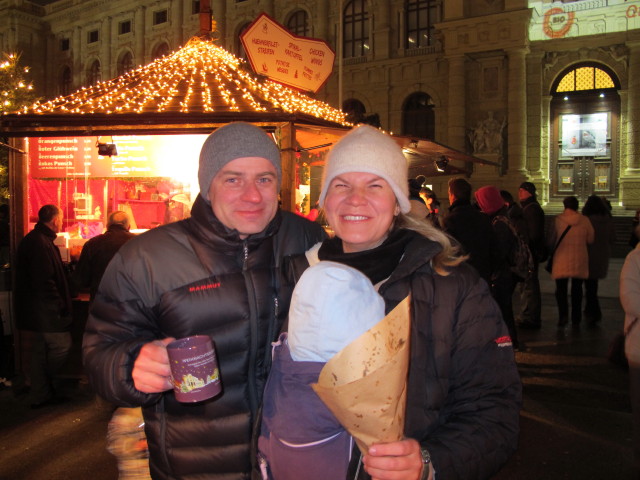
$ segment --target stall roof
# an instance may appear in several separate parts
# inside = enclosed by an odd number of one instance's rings
[[[265,126],[289,122],[338,128],[350,126],[343,112],[297,91],[249,72],[246,64],[205,37],[194,37],[182,48],[149,64],[118,77],[81,89],[70,95],[43,102],[38,102],[20,112],[0,117],[0,133],[9,136],[84,135],[127,133],[150,133],[209,132],[216,127],[232,121],[246,121]]]

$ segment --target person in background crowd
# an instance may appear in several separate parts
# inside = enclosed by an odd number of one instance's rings
[[[424,220],[428,217],[430,213],[427,207],[424,199],[420,196],[420,192],[422,189],[422,184],[416,179],[408,179],[409,200],[411,205],[411,211],[408,213],[416,218]]]
[[[92,302],[97,291],[98,286],[106,268],[109,263],[118,250],[128,241],[135,236],[130,231],[130,221],[128,215],[122,211],[115,211],[109,217],[107,223],[107,229],[105,233],[98,235],[87,241],[83,247],[79,260],[72,275],[72,279],[78,288],[89,287],[90,291],[90,301]]]
[[[475,198],[482,212],[489,216],[494,233],[496,254],[493,258],[491,282],[491,291],[500,308],[505,323],[509,330],[514,349],[519,349],[519,343],[513,313],[512,298],[516,283],[516,279],[511,269],[510,261],[517,246],[518,239],[511,228],[507,214],[506,207],[498,189],[494,186],[483,186],[475,192]]]
[[[96,392],[110,402],[127,407],[142,406],[150,456],[150,471],[154,479],[185,478],[213,479],[223,477],[231,479],[249,478],[256,465],[251,450],[255,422],[270,364],[272,342],[276,339],[287,311],[292,288],[279,274],[281,260],[284,256],[302,252],[326,236],[321,226],[292,213],[278,210],[278,194],[282,176],[280,151],[270,136],[257,126],[235,121],[217,129],[206,139],[201,149],[198,175],[200,190],[188,219],[155,228],[127,242],[116,254],[107,268],[89,313],[83,344],[84,364],[90,383]],[[178,403],[173,392],[166,346],[174,339],[192,335],[210,335],[215,345],[223,390],[220,395],[196,405]]]
[[[443,219],[443,230],[459,242],[464,252],[469,255],[468,261],[478,272],[490,286],[493,258],[497,254],[495,250],[496,246],[493,229],[489,217],[471,204],[472,187],[464,178],[453,178],[448,181],[449,213]]]
[[[405,439],[395,442],[373,445],[363,459],[364,468],[373,479],[390,478],[413,480],[432,478],[435,470],[437,478],[485,479],[494,474],[515,450],[517,443],[521,387],[507,330],[485,282],[480,281],[476,271],[467,265],[452,246],[448,236],[431,225],[408,216],[407,165],[401,150],[393,140],[372,126],[359,126],[343,137],[329,152],[319,200],[336,235],[293,259],[291,271],[298,272],[321,261],[342,263],[358,270],[367,276],[384,301],[387,314],[410,293],[412,303],[410,363],[407,385],[407,408],[405,420]],[[317,297],[318,302],[332,302],[331,298]]]
[[[522,209],[515,201],[513,195],[506,190],[500,190],[500,194],[507,209],[507,216],[510,221],[518,233],[524,238],[528,239],[528,228],[523,216]]]
[[[33,340],[30,367],[30,395],[32,408],[38,408],[62,402],[65,398],[56,393],[55,377],[66,361],[72,345],[71,331],[72,317],[72,307],[71,296],[66,270],[62,262],[59,249],[54,243],[58,232],[62,230],[63,212],[55,205],[48,204],[40,208],[36,225],[20,242],[17,249],[16,282],[15,293],[17,325],[19,329],[33,332]]]
[[[634,479],[640,480],[640,320],[640,263],[640,246],[637,245],[627,256],[622,268],[620,278],[620,300],[625,312],[624,330],[625,334],[625,352],[629,365],[630,396],[632,413],[633,431],[633,447],[635,474]],[[636,227],[636,235],[640,236],[640,227]]]
[[[545,241],[545,217],[544,212],[537,200],[536,187],[532,182],[524,182],[519,186],[518,195],[522,210],[522,217],[526,226],[526,230],[529,247],[533,255],[534,263],[534,268],[531,275],[521,283],[520,297],[521,301],[521,310],[518,316],[518,327],[526,329],[541,329],[541,297],[539,277],[539,264],[547,259],[548,253]]]
[[[598,280],[606,278],[608,271],[611,248],[615,240],[615,229],[610,212],[600,196],[592,195],[587,199],[581,213],[588,218],[594,228],[594,242],[588,245],[589,267],[589,275],[585,282],[585,303],[584,314],[585,320],[589,325],[594,325],[601,321],[602,315],[598,298]]]
[[[590,221],[578,212],[579,202],[575,196],[570,196],[563,199],[564,211],[555,218],[551,237],[550,248],[554,248],[563,232],[570,226],[569,230],[554,252],[551,275],[557,285],[555,293],[559,314],[558,327],[564,327],[569,322],[568,291],[568,283],[571,279],[571,320],[574,327],[578,327],[582,319],[582,282],[589,277],[589,268],[588,245],[594,242],[594,230]]]
[[[438,199],[436,194],[430,188],[424,187],[421,189],[420,196],[424,199],[429,213],[427,217],[434,226],[441,229],[441,221],[439,209],[440,209],[440,202]]]

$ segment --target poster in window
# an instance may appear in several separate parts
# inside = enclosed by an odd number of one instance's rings
[[[570,157],[583,156],[601,157],[610,155],[607,141],[608,135],[609,113],[604,111],[603,113],[581,114],[567,114],[561,115],[561,125],[560,123],[562,144],[561,149],[561,155]]]

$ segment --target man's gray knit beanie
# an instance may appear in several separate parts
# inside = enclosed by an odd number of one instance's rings
[[[238,158],[253,157],[265,158],[273,164],[277,172],[278,190],[280,187],[282,175],[280,153],[279,149],[273,140],[264,130],[251,124],[243,122],[233,122],[218,128],[208,136],[203,145],[200,153],[198,177],[201,196],[209,203],[209,188],[214,177],[227,163]]]

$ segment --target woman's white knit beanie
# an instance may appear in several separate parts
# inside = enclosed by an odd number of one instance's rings
[[[329,152],[325,166],[321,192],[318,205],[323,206],[329,185],[335,177],[344,173],[359,172],[374,174],[386,180],[395,194],[402,213],[407,213],[411,209],[408,197],[408,169],[407,162],[400,147],[390,136],[371,126],[362,125],[353,129],[337,142]]]

